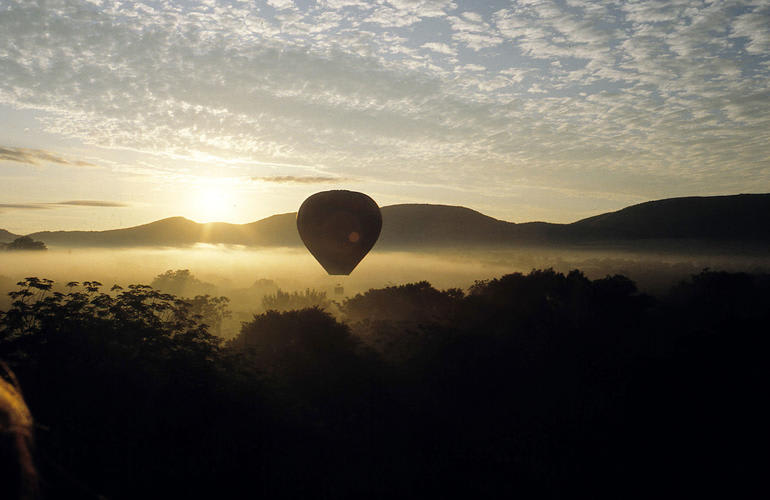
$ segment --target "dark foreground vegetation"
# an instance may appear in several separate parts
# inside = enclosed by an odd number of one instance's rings
[[[745,498],[757,496],[768,468],[766,396],[770,276],[703,271],[657,298],[638,293],[634,283],[621,275],[590,281],[576,270],[566,275],[547,270],[479,282],[468,290],[436,290],[426,282],[374,290],[343,301],[334,316],[318,308],[259,314],[243,325],[239,336],[225,344],[208,325],[225,315],[226,300],[201,295],[190,302],[142,285],[104,292],[98,282],[70,283],[69,292],[54,292],[50,281],[28,277],[12,295],[13,306],[0,316],[0,356],[15,372],[36,423],[36,458],[45,498],[242,498],[366,498],[591,497],[630,498],[719,496]]]

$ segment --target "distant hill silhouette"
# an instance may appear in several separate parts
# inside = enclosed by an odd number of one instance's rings
[[[3,229],[0,229],[0,243],[9,243],[11,242],[20,236]]]
[[[770,194],[742,194],[730,196],[674,198],[643,203],[568,224],[556,224],[541,222],[515,223],[498,220],[465,207],[440,205],[416,204],[393,205],[382,208],[383,225],[378,248],[498,246],[529,244],[607,244],[662,240],[704,240],[720,242],[765,244],[770,241]],[[173,217],[130,228],[104,231],[47,231],[30,234],[33,238],[54,246],[124,247],[141,246],[188,246],[197,243],[216,243],[255,246],[302,246],[295,226],[296,212],[272,216],[249,224],[197,223],[181,217]],[[10,233],[0,230],[0,238]],[[10,241],[17,235],[9,235]]]
[[[292,213],[272,216],[259,221],[247,224],[211,223],[197,223],[183,217],[171,217],[143,225],[122,229],[102,231],[48,231],[33,233],[33,237],[50,245],[67,246],[112,247],[151,246],[188,246],[197,243],[215,243],[260,246],[296,246],[301,244],[295,225],[296,214]]]
[[[539,222],[515,223],[495,219],[465,207],[421,204],[404,204],[382,207],[383,227],[378,245],[386,247],[415,246],[445,246],[504,245],[519,242],[539,243],[556,240],[558,231],[566,225]]]
[[[720,240],[770,240],[770,194],[742,194],[731,196],[697,197],[675,198],[648,202],[628,207],[619,211],[600,215],[581,220],[570,225],[570,229],[576,237],[601,240],[612,239],[686,238]]]

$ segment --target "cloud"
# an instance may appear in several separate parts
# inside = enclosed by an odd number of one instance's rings
[[[4,203],[0,203],[0,210],[5,209],[30,209],[34,210],[51,208],[43,204],[22,204]]]
[[[371,15],[364,20],[364,22],[377,24],[383,27],[390,27],[399,28],[413,25],[419,22],[422,19],[417,15],[406,11],[402,11],[389,7],[380,7],[374,11]]]
[[[183,158],[201,157],[308,166],[348,177],[480,187],[523,181],[561,186],[592,182],[605,185],[651,176],[657,186],[675,183],[696,188],[710,182],[726,186],[733,182],[770,187],[770,99],[769,11],[758,2],[644,2],[575,0],[506,2],[503,8],[476,5],[473,12],[458,13],[458,2],[417,0],[294,2],[294,9],[276,12],[259,2],[232,2],[226,9],[211,1],[151,2],[152,8],[124,2],[101,2],[99,7],[76,0],[55,0],[45,3],[4,0],[0,21],[0,104],[34,112],[48,133],[91,144]],[[0,158],[11,161],[78,164],[46,151],[1,148]]]
[[[72,200],[68,201],[41,203],[0,203],[0,210],[7,209],[29,209],[34,210],[51,209],[70,206],[79,207],[103,207],[107,208],[126,207],[130,205],[119,202],[99,200]]]
[[[388,5],[380,5],[365,21],[379,24],[385,27],[401,27],[413,25],[421,21],[425,18],[438,18],[445,17],[448,11],[458,8],[454,2],[447,0],[389,0]]]
[[[503,42],[503,38],[499,36],[497,30],[484,21],[480,15],[475,13],[466,12],[461,17],[451,16],[447,18],[454,32],[452,38],[456,41],[465,45],[469,48],[475,51],[498,46]]]
[[[423,43],[422,47],[437,53],[453,56],[456,55],[456,51],[448,45],[443,43],[433,42]]]
[[[265,0],[268,4],[277,9],[293,9],[295,6],[293,0]]]
[[[766,54],[770,51],[770,18],[770,7],[750,12],[739,16],[732,22],[730,38],[744,37],[748,39],[746,46],[746,52],[757,55]]]
[[[332,9],[342,9],[348,7],[367,8],[371,5],[364,0],[317,0],[322,6],[331,8]]]
[[[125,207],[130,206],[124,203],[111,201],[95,200],[72,200],[70,201],[64,201],[56,203],[53,203],[53,205],[64,206],[72,206],[95,207]]]
[[[313,184],[334,183],[351,182],[355,179],[333,177],[317,176],[268,176],[264,177],[252,177],[251,179],[254,181],[269,183],[292,184]]]
[[[78,160],[73,161],[67,160],[60,156],[44,150],[23,148],[5,147],[0,147],[0,161],[11,161],[35,165],[42,163],[53,163],[62,165],[81,166],[94,166],[92,163],[84,161]]]

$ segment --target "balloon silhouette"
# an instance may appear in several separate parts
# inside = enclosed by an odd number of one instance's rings
[[[330,275],[349,275],[357,265],[373,247],[379,236],[382,224],[381,214],[378,206],[370,197],[362,193],[343,190],[335,190],[316,193],[305,200],[299,209],[297,216],[297,226],[300,237],[310,252]]]

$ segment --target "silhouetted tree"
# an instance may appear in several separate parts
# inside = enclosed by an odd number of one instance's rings
[[[155,277],[151,283],[152,287],[163,292],[182,297],[191,297],[197,295],[210,295],[214,293],[215,289],[213,284],[204,282],[195,277],[187,268],[182,270],[168,270],[161,274]]]
[[[229,299],[223,296],[217,297],[212,297],[208,295],[198,295],[190,299],[183,299],[189,303],[193,314],[201,317],[202,322],[208,326],[214,334],[221,335],[223,321],[231,316],[231,312],[228,307]]]
[[[165,473],[181,482],[183,476],[197,469],[203,473],[203,458],[192,455],[186,458],[174,457],[185,443],[205,441],[211,434],[206,428],[222,399],[215,390],[221,356],[220,342],[192,311],[190,303],[143,285],[133,285],[112,295],[101,291],[99,282],[69,283],[67,293],[53,291],[53,281],[34,277],[20,281],[18,290],[11,293],[13,300],[11,308],[0,316],[0,357],[13,367],[26,394],[34,417],[49,430],[39,436],[40,446],[50,464],[60,464],[44,472],[50,476],[66,465],[67,475],[80,478],[92,487],[109,495],[130,497],[141,491],[148,494],[152,475],[146,475],[151,468],[181,460],[177,465],[167,467]],[[145,474],[133,474],[137,467],[144,468]]]
[[[326,292],[307,289],[303,292],[284,292],[280,288],[273,294],[268,294],[263,297],[262,302],[262,307],[268,311],[272,310],[277,311],[289,311],[316,307],[320,309],[328,309],[331,305],[331,300],[327,298]]]
[[[204,296],[184,300],[140,284],[103,293],[98,282],[70,283],[60,292],[49,279],[27,278],[12,295],[13,305],[0,316],[0,357],[14,365],[32,412],[41,426],[38,445],[47,465],[41,473],[52,497],[83,497],[60,486],[76,482],[107,496],[119,498],[260,495],[271,498],[583,497],[649,497],[665,490],[683,495],[756,497],[768,466],[762,437],[769,415],[764,402],[770,316],[770,276],[707,271],[693,276],[656,299],[639,292],[633,282],[620,274],[592,280],[577,270],[564,274],[546,268],[477,282],[466,294],[456,290],[439,291],[426,282],[368,291],[345,301],[341,307],[347,325],[319,308],[265,312],[244,323],[238,336],[226,345],[210,333],[213,318],[223,316],[227,302]]]
[[[47,250],[46,245],[41,241],[37,241],[32,238],[28,236],[21,236],[9,243],[4,245],[5,250]]]
[[[340,310],[348,322],[357,322],[366,319],[373,321],[381,320],[418,322],[429,322],[442,321],[449,318],[458,302],[465,296],[460,289],[452,289],[445,291],[439,291],[426,281],[415,283],[370,290],[365,293],[344,300]]]
[[[260,292],[264,294],[273,293],[278,290],[278,287],[273,279],[259,278],[253,283],[249,289],[251,291]]]
[[[258,369],[268,374],[291,380],[303,380],[312,384],[325,385],[324,381],[329,374],[338,373],[350,360],[355,358],[358,342],[346,325],[338,322],[328,313],[316,307],[282,312],[272,310],[255,316],[251,322],[243,324],[240,335],[232,341],[232,345],[248,353]]]

